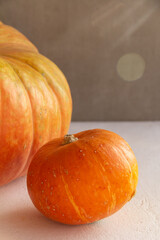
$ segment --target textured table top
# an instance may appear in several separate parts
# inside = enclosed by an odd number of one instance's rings
[[[52,240],[50,239],[59,240],[129,240],[144,240],[160,240],[160,155],[160,122],[82,122],[73,122],[70,129],[70,133],[75,133],[85,129],[100,128],[108,129],[117,133],[123,137],[131,146],[137,158],[139,167],[139,181],[136,196],[118,212],[107,218],[98,222],[91,224],[79,226],[67,226],[53,222],[40,214],[33,205],[27,193],[25,177],[18,179],[7,185],[0,188],[0,240]]]

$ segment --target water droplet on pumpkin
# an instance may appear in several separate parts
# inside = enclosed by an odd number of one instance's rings
[[[83,156],[85,156],[85,153],[83,153]]]
[[[43,184],[43,181],[40,183]]]
[[[79,150],[81,152],[84,150]]]

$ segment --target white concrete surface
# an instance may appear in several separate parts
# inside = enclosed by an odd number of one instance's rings
[[[71,125],[70,133],[74,133],[85,129],[98,128],[104,128],[116,132],[126,139],[134,151],[138,161],[139,169],[139,181],[136,196],[118,212],[111,216],[105,219],[95,223],[81,226],[67,226],[53,222],[40,214],[34,207],[27,193],[25,178],[21,178],[7,185],[0,188],[0,240],[73,240],[136,240],[160,240],[160,122],[88,122],[78,123],[73,122]]]

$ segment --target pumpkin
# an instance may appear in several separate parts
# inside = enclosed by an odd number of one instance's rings
[[[94,129],[81,132],[74,135],[66,135],[65,137],[55,139],[46,144],[35,154],[28,170],[27,179],[28,192],[33,203],[38,210],[47,217],[58,222],[75,225],[80,224],[90,223],[111,215],[119,209],[134,196],[136,189],[138,174],[138,168],[136,159],[134,154],[127,142],[120,136],[110,131],[99,129]]]
[[[37,150],[45,143],[54,138],[63,136],[67,133],[70,123],[72,108],[72,104],[69,86],[63,74],[55,64],[39,53],[36,47],[23,35],[15,29],[0,22],[0,128],[0,185],[6,184],[16,178],[26,174],[30,161]]]

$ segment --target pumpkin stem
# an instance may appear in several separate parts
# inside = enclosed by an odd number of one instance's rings
[[[64,138],[63,145],[64,145],[74,142],[78,140],[78,138],[71,134],[68,134],[64,136]]]

